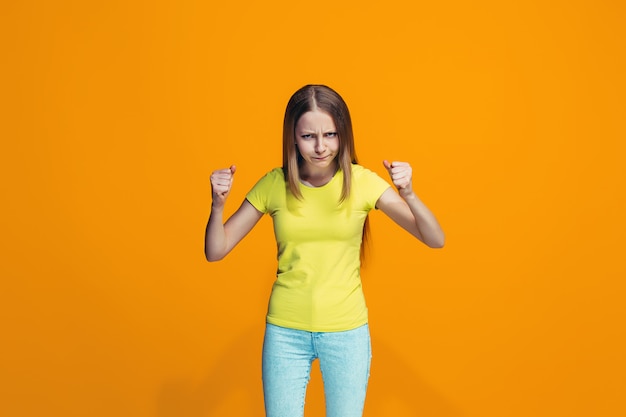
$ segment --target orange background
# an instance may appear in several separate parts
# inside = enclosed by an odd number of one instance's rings
[[[625,6],[617,1],[519,1],[371,2],[323,0],[314,2],[100,2],[60,1],[6,2],[0,10],[2,179],[2,247],[0,309],[0,416],[98,416],[141,417],[263,416],[259,360],[265,310],[275,268],[275,247],[268,217],[223,262],[210,264],[203,258],[203,235],[210,205],[209,172],[235,162],[239,168],[228,209],[232,212],[258,177],[281,162],[281,125],[285,104],[293,91],[307,83],[326,83],[342,93],[352,111],[360,162],[383,175],[382,158],[411,161],[416,190],[438,216],[448,236],[443,251],[423,247],[378,212],[371,216],[373,241],[363,279],[370,309],[374,356],[365,416],[511,417],[520,416],[626,416],[625,237]],[[308,416],[324,415],[319,371],[315,369],[306,406]]]

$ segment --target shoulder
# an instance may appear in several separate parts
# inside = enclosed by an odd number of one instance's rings
[[[283,177],[283,171],[282,167],[275,167],[264,174],[264,177],[273,177],[271,178],[279,177]]]
[[[357,164],[352,164],[352,175],[355,180],[370,180],[373,178],[381,178],[378,174],[371,170],[361,165]]]
[[[385,191],[390,188],[390,184],[375,172],[362,166],[357,164],[352,164],[352,171],[353,183],[355,186],[355,191],[368,202],[370,208],[375,207],[376,202]]]
[[[269,182],[273,183],[277,181],[284,181],[284,177],[283,170],[281,167],[276,167],[267,172],[260,178],[258,182]]]
[[[250,190],[246,195],[246,199],[260,212],[267,212],[273,205],[276,198],[284,194],[285,182],[282,168],[274,168],[262,176]]]
[[[271,190],[280,189],[276,187],[284,187],[285,181],[283,173],[283,169],[281,167],[277,167],[267,172],[260,178],[256,182],[251,191],[251,193],[258,192],[265,193]]]
[[[283,168],[281,167],[276,167],[274,168],[268,172],[268,176],[270,174],[274,175],[283,176]]]

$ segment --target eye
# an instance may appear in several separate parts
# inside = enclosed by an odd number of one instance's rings
[[[337,132],[327,132],[325,135],[326,137],[331,138],[337,137]]]
[[[303,139],[310,139],[314,136],[311,134],[302,134],[301,137]]]

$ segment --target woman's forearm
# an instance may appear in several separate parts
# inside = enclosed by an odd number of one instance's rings
[[[227,242],[223,219],[223,207],[212,207],[205,233],[205,256],[208,261],[217,261],[222,259],[226,253]]]
[[[435,216],[413,191],[405,195],[401,195],[409,207],[413,215],[422,240],[426,245],[432,248],[440,248],[444,246],[445,242],[445,235]]]

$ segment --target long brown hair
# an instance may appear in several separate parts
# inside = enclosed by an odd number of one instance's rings
[[[287,105],[284,118],[283,131],[283,173],[289,189],[296,198],[303,199],[299,188],[300,178],[299,168],[302,158],[295,144],[295,127],[301,116],[305,113],[316,109],[325,112],[331,116],[335,124],[339,141],[339,149],[337,157],[339,168],[343,173],[343,181],[340,202],[346,200],[350,195],[352,182],[351,173],[351,165],[358,163],[355,148],[352,124],[350,114],[347,105],[341,96],[328,86],[312,84],[301,88],[292,95]],[[361,249],[361,260],[364,260],[365,242],[369,234],[368,218],[365,219]]]
[[[339,168],[343,171],[343,183],[340,202],[349,197],[351,186],[351,164],[357,163],[352,125],[349,111],[345,102],[339,94],[329,87],[322,85],[307,85],[295,92],[289,100],[285,113],[283,129],[283,172],[290,190],[298,199],[302,198],[299,187],[300,175],[299,171],[300,163],[302,159],[295,145],[295,127],[299,119],[304,113],[318,109],[329,114],[332,118],[336,126],[339,142],[339,151],[337,156]]]

